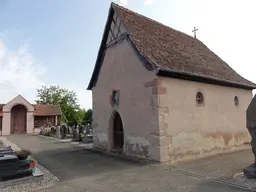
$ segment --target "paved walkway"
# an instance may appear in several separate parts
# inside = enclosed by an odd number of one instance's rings
[[[229,154],[208,159],[181,163],[176,165],[178,169],[184,169],[190,172],[186,172],[167,169],[171,166],[142,165],[137,163],[124,160],[117,157],[113,157],[95,152],[88,151],[84,148],[74,145],[36,136],[16,135],[6,137],[22,148],[26,148],[31,150],[35,158],[45,167],[59,178],[60,182],[56,185],[47,189],[41,190],[41,192],[83,192],[87,191],[94,192],[157,192],[168,192],[172,191],[177,192],[213,192],[217,191],[224,192],[236,192],[244,190],[235,188],[222,184],[207,180],[206,177],[201,177],[193,173],[199,173],[203,175],[210,173],[213,176],[219,177],[219,172],[215,173],[213,169],[221,170],[227,163],[232,164],[235,158],[240,159],[247,159],[235,165],[238,166],[248,165],[252,158],[249,151],[237,152],[233,154]],[[244,167],[233,169],[230,165],[223,177],[228,178]],[[206,168],[210,165],[210,169]],[[220,167],[219,169],[215,167]]]

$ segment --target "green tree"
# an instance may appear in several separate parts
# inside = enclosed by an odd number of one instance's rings
[[[85,112],[83,119],[84,124],[90,123],[91,125],[92,119],[92,111],[93,110],[89,109],[86,111]]]
[[[36,103],[39,104],[50,104],[59,105],[61,109],[62,113],[62,120],[67,123],[70,124],[81,124],[84,118],[84,113],[80,108],[78,104],[78,100],[75,92],[70,90],[61,88],[57,86],[52,85],[48,87],[47,86],[43,86],[39,89],[37,89],[37,98]]]

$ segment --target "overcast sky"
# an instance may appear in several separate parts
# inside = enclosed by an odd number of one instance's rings
[[[65,88],[73,90],[77,93],[80,105],[85,108],[91,108],[91,92],[86,90],[94,66],[111,0],[47,0],[41,1],[25,0],[21,1],[13,0],[0,0],[0,103],[5,103],[20,93],[32,103],[36,97],[36,89],[43,85],[57,84]],[[193,35],[192,30],[194,26],[198,28],[197,37],[199,39],[224,60],[234,69],[243,76],[251,81],[256,82],[254,67],[256,60],[255,56],[256,34],[255,20],[256,16],[256,0],[154,0],[117,0],[115,2],[190,35]]]

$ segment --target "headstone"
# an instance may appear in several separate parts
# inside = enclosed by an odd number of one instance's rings
[[[90,134],[86,135],[85,135],[83,139],[84,144],[85,143],[89,143],[93,142],[93,135],[88,135]]]
[[[14,179],[32,175],[32,169],[31,169],[28,161],[26,160],[19,160],[17,156],[15,155],[3,155],[5,156],[0,156],[0,181],[4,181]]]
[[[72,125],[72,131],[73,139],[75,139],[76,135],[76,126],[74,125]]]
[[[51,126],[50,131],[51,131],[51,135],[56,135],[56,127],[55,126]]]
[[[61,133],[60,126],[56,126],[56,137],[60,139],[61,137]]]
[[[80,129],[80,133],[81,133],[85,134],[86,132],[86,126],[84,125],[82,125]]]
[[[248,107],[246,113],[246,125],[248,130],[250,134],[252,139],[251,142],[252,151],[254,156],[254,163],[250,165],[244,169],[243,168],[244,176],[247,177],[249,179],[256,179],[256,95],[255,95]]]
[[[40,135],[44,135],[45,133],[45,127],[43,126],[41,126],[40,131]]]
[[[78,126],[75,130],[75,141],[80,141],[80,134]]]
[[[65,139],[66,135],[66,131],[67,129],[65,125],[62,125],[60,128],[61,139]]]
[[[68,126],[69,134],[72,134],[72,127],[70,126]]]

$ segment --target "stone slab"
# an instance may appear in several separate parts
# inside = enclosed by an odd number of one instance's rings
[[[41,171],[36,167],[33,171],[33,173],[32,173],[34,177],[36,177],[43,176],[43,172]]]
[[[17,163],[18,161],[18,157],[15,155],[2,155],[4,156],[0,156],[0,167],[4,166],[13,165]]]
[[[12,150],[11,146],[2,146],[1,148],[0,146],[0,151],[11,150]]]

